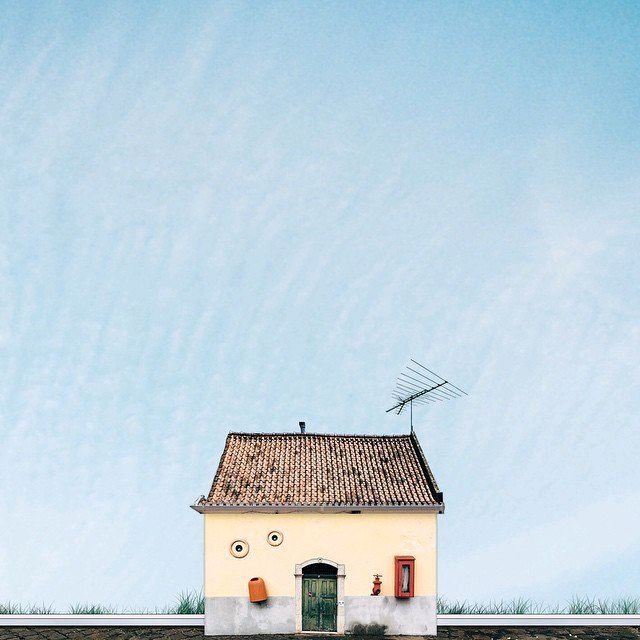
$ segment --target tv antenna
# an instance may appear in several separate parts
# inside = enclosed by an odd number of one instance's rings
[[[413,434],[413,404],[426,405],[461,397],[468,394],[463,390],[415,360],[411,359],[404,372],[400,373],[396,381],[396,386],[392,395],[397,403],[386,411],[387,413],[395,411],[398,416],[408,404],[410,411],[410,427]]]

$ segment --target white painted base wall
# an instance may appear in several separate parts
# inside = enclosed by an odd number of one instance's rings
[[[270,596],[266,602],[260,603],[251,603],[247,597],[210,597],[205,599],[205,635],[243,635],[266,634],[295,634],[295,598],[288,596]]]
[[[367,624],[372,622],[386,626],[386,635],[437,635],[437,613],[435,596],[418,596],[405,599],[401,599],[390,596],[346,596],[345,601],[345,628],[348,633],[356,623]]]
[[[264,603],[251,603],[247,597],[210,597],[205,599],[205,635],[295,634],[296,630],[296,605],[294,597],[284,596],[271,597]],[[345,629],[347,634],[355,624],[367,624],[374,623],[386,625],[386,635],[437,635],[436,616],[436,596],[421,596],[404,600],[388,596],[345,596],[344,601]]]

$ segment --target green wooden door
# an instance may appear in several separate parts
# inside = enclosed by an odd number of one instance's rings
[[[328,577],[303,577],[302,584],[302,631],[337,631],[336,615],[337,611],[337,583],[335,575]]]

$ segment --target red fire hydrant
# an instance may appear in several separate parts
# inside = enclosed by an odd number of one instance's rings
[[[381,574],[374,574],[373,587],[373,589],[371,595],[374,596],[378,596],[381,592],[381,586],[382,582],[380,578],[381,578]]]

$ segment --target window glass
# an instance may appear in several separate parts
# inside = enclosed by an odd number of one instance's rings
[[[402,577],[401,590],[404,594],[409,592],[409,573],[410,569],[409,565],[403,564],[402,567]]]
[[[242,558],[246,556],[249,550],[249,546],[247,542],[243,540],[236,540],[230,544],[230,551],[232,555],[238,558]]]

